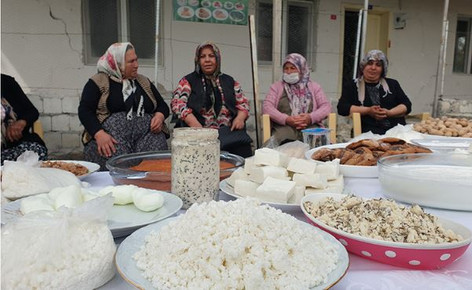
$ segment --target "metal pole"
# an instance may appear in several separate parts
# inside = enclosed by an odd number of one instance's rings
[[[362,22],[363,27],[362,32],[362,38],[360,54],[363,55],[365,54],[365,45],[367,33],[368,12],[368,10],[369,1],[365,0],[364,3],[363,15]]]
[[[357,77],[357,70],[359,59],[359,51],[360,43],[361,31],[361,27],[363,15],[363,9],[359,10],[358,24],[356,40],[356,44],[355,55],[353,71],[353,79],[356,79]]]
[[[441,99],[443,95],[444,76],[445,66],[445,51],[447,39],[447,32],[448,22],[447,17],[449,4],[449,0],[445,0],[444,3],[442,30],[442,31],[438,61],[437,73],[435,86],[435,90],[433,102],[433,111],[432,113],[433,117],[438,117],[438,105],[439,99]]]
[[[157,0],[156,3],[156,20],[155,39],[155,77],[154,82],[157,88],[158,80],[158,57],[159,57],[158,53],[159,45],[158,47],[159,41],[159,32],[160,12],[160,0]]]
[[[259,112],[261,112],[260,108],[259,95],[259,86],[257,60],[257,48],[255,28],[255,19],[254,15],[249,16],[250,43],[251,59],[252,71],[253,89],[254,93],[253,97],[254,105],[255,127],[256,135],[256,141],[257,147],[262,146],[259,142],[260,138],[259,137],[260,133],[259,130],[259,123],[261,116],[259,116]]]
[[[273,31],[272,35],[273,39],[272,46],[272,58],[273,68],[272,81],[274,82],[279,79],[280,68],[281,64],[281,34],[282,4],[282,0],[274,0],[273,7]]]

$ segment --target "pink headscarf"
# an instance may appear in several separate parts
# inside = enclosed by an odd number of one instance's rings
[[[310,71],[306,63],[306,59],[301,55],[297,53],[292,53],[287,55],[283,63],[283,67],[287,63],[291,63],[297,68],[300,73],[300,81],[294,84],[289,84],[284,81],[284,86],[289,100],[292,113],[292,116],[298,115],[301,113],[308,113],[309,105],[312,99],[312,95],[308,88],[308,84],[310,80]]]

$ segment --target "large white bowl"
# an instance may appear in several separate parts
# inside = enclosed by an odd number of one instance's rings
[[[340,173],[346,177],[369,178],[376,178],[378,175],[378,171],[377,166],[367,166],[345,165],[340,165]],[[340,143],[334,144],[324,146],[316,147],[306,151],[305,156],[306,159],[315,161],[316,163],[321,161],[316,161],[311,158],[314,152],[324,148],[329,149],[344,148],[351,143]]]
[[[308,201],[317,204],[327,197],[331,197],[335,200],[341,200],[346,195],[336,194],[311,194],[304,197],[301,202],[301,208],[306,217],[311,224],[322,229],[337,238],[346,248],[350,252],[363,258],[400,267],[415,269],[438,269],[446,266],[452,263],[463,255],[471,243],[472,235],[471,231],[463,225],[448,220],[437,218],[445,229],[449,229],[462,236],[463,240],[455,243],[425,244],[404,243],[387,241],[370,238],[346,232],[327,225],[307,212],[304,205]]]
[[[384,194],[389,197],[399,201],[433,207],[447,209],[472,211],[472,155],[452,153],[444,154],[438,153],[428,154],[405,154],[385,157],[378,160],[379,174],[379,178]]]

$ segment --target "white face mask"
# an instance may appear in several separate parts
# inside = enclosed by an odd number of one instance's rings
[[[287,83],[291,84],[295,84],[295,83],[299,82],[299,73],[293,73],[289,74],[285,73],[283,75],[283,80]]]

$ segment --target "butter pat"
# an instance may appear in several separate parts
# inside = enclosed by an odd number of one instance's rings
[[[259,186],[256,191],[256,197],[263,201],[268,202],[287,203],[293,194],[295,189],[296,184],[294,181],[282,180],[274,178],[269,176],[265,180],[262,185]]]
[[[257,165],[268,165],[286,168],[288,164],[289,160],[289,156],[274,149],[266,148],[256,149],[254,156],[254,164]]]
[[[315,173],[318,173],[326,175],[327,179],[330,180],[334,180],[339,177],[340,167],[340,159],[333,159],[335,160],[324,162],[319,162],[316,168]]]
[[[239,195],[244,197],[249,196],[253,197],[256,196],[256,189],[261,185],[259,184],[249,180],[237,179],[235,182],[234,190],[235,194]]]
[[[325,175],[320,174],[316,173],[308,174],[303,174],[295,173],[292,178],[294,182],[298,185],[309,187],[320,188],[326,188],[328,185],[327,179]]]
[[[248,176],[249,180],[253,181],[260,184],[264,182],[266,178],[271,177],[284,180],[288,178],[288,172],[285,168],[281,167],[273,166],[258,166],[260,167],[255,167]]]
[[[316,173],[315,172],[317,165],[315,162],[309,160],[297,158],[291,158],[288,164],[287,170],[295,173],[310,174]]]
[[[154,211],[162,207],[164,203],[164,199],[162,195],[159,191],[142,188],[138,187],[132,191],[132,195],[134,204],[139,210],[146,212]]]
[[[247,180],[248,179],[248,175],[243,168],[240,167],[234,171],[229,178],[226,179],[227,183],[231,186],[234,187],[235,181],[238,179],[243,179]]]

